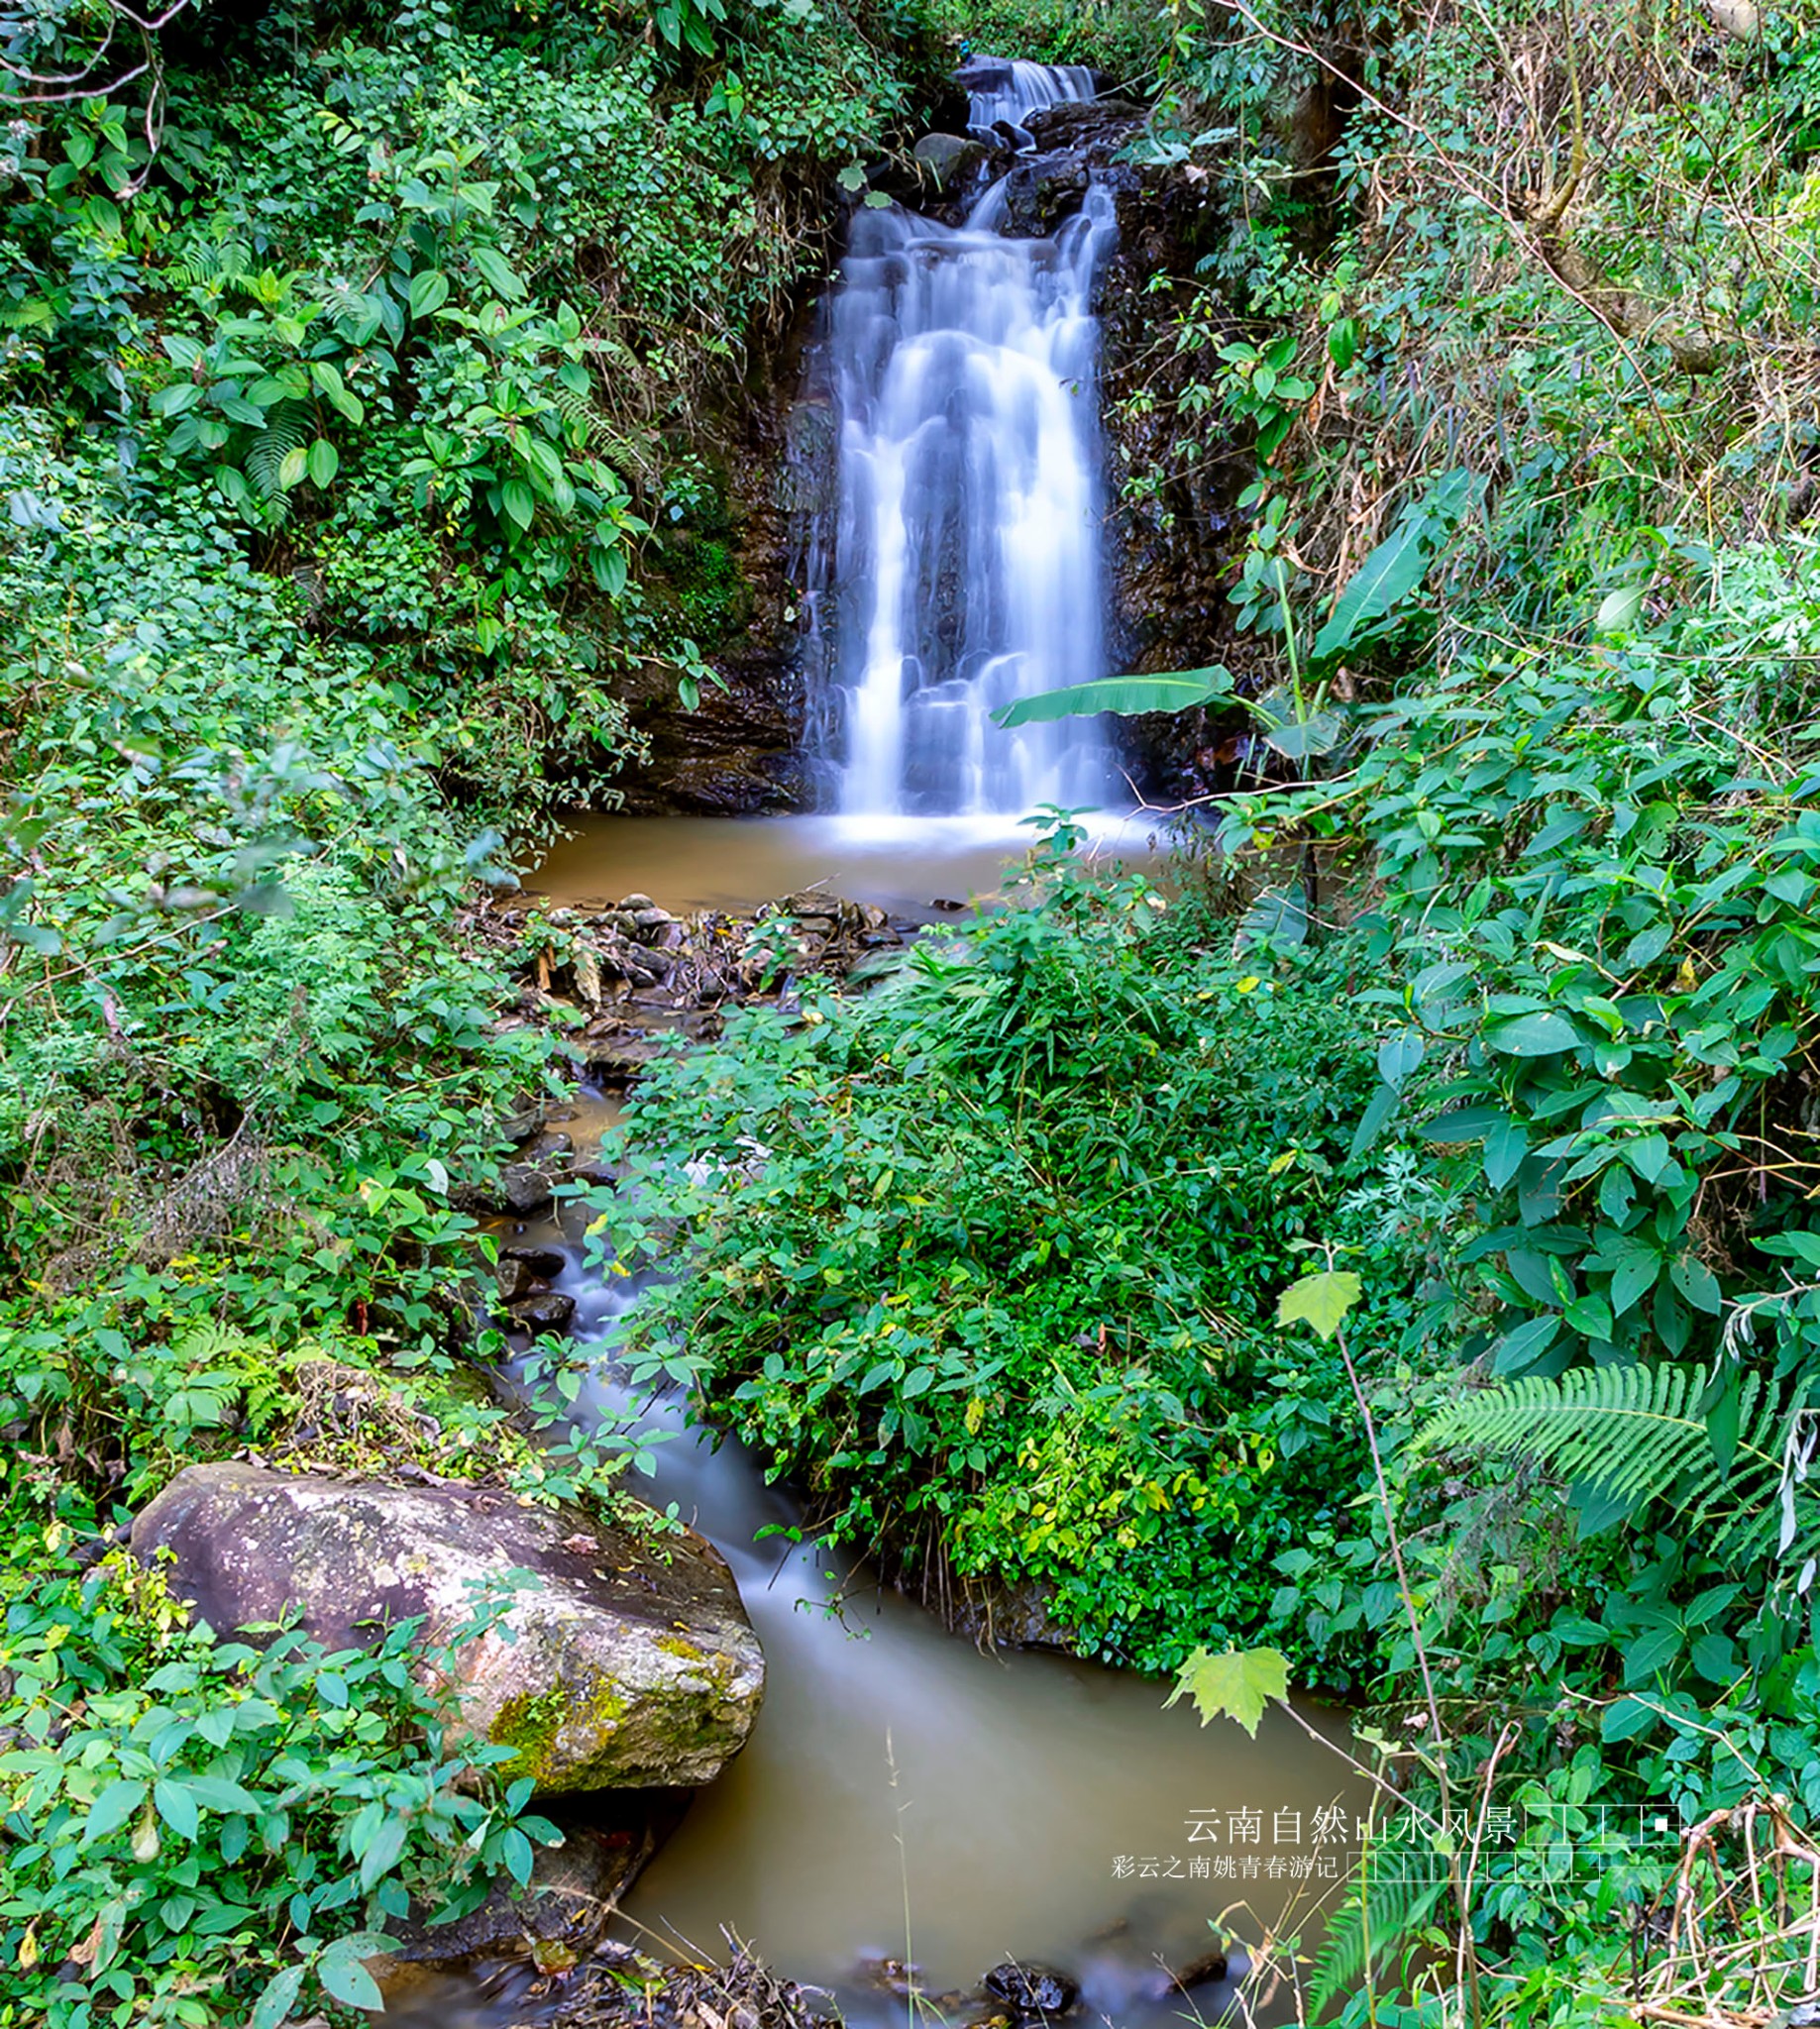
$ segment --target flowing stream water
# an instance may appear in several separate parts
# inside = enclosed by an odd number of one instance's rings
[[[1128,2029],[1221,2011],[1231,1986],[1201,1987],[1190,2005],[1166,1977],[1234,1936],[1255,1938],[1294,1909],[1312,1913],[1334,1882],[1294,1877],[1298,1862],[1319,1866],[1315,1821],[1324,1804],[1357,1801],[1342,1762],[1278,1711],[1267,1715],[1253,1744],[1228,1721],[1203,1731],[1189,1708],[1164,1709],[1162,1685],[1047,1653],[985,1654],[877,1581],[853,1555],[790,1540],[803,1517],[789,1490],[769,1485],[743,1448],[690,1429],[673,1401],[642,1411],[672,1430],[648,1496],[700,1528],[728,1556],[767,1656],[766,1701],[747,1749],[698,1799],[623,1904],[623,1934],[653,1949],[719,1953],[723,1926],[756,1945],[783,1973],[832,1989],[849,2023],[880,2029],[906,2020],[905,2004],[868,1973],[886,1959],[915,1964],[925,1993],[965,1992],[997,1962],[1052,1963],[1079,1976],[1088,2013]],[[610,1339],[627,1293],[574,1287],[604,1352],[594,1407],[618,1416],[633,1408],[613,1372]],[[1344,1739],[1343,1720],[1312,1708],[1304,1714],[1332,1739]]]
[[[1079,212],[1046,238],[1008,237],[1005,178],[983,193],[957,228],[893,207],[859,209],[810,368],[834,413],[835,503],[812,532],[807,559],[810,678],[822,704],[819,739],[842,813],[868,820],[936,815],[1018,817],[1042,804],[1096,805],[1107,800],[1110,761],[1095,723],[1083,719],[1004,731],[991,715],[1010,701],[1104,675],[1104,620],[1094,273],[1116,231],[1111,195],[1093,185]],[[1020,63],[1005,66],[1005,84],[975,95],[970,118],[981,129],[1002,119],[1027,140],[1022,123],[1037,107],[1093,95],[1087,71]]]

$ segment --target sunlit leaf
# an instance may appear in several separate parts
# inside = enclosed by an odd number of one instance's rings
[[[1300,1279],[1281,1295],[1278,1306],[1278,1325],[1304,1321],[1324,1339],[1332,1340],[1362,1292],[1359,1277],[1347,1271],[1323,1270]]]
[[[1198,1648],[1178,1671],[1176,1683],[1164,1705],[1167,1709],[1185,1695],[1192,1699],[1204,1726],[1220,1715],[1234,1719],[1254,1739],[1264,1711],[1271,1702],[1286,1702],[1288,1694],[1288,1664],[1281,1653],[1268,1649],[1215,1655]]]

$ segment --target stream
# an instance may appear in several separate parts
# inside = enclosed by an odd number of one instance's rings
[[[662,1959],[720,1959],[726,1932],[755,1947],[783,1976],[828,1990],[854,2029],[889,2029],[908,2020],[899,1967],[915,1966],[919,1990],[958,2023],[983,2012],[965,2000],[987,1969],[1008,1959],[1061,1967],[1081,1982],[1084,2019],[1133,2029],[1219,2016],[1234,1999],[1231,1982],[1211,1979],[1184,1996],[1168,1976],[1231,1945],[1300,1926],[1306,1939],[1338,1886],[1346,1842],[1321,1833],[1320,1813],[1339,1803],[1348,1826],[1361,1798],[1341,1760],[1275,1708],[1251,1741],[1228,1720],[1203,1728],[1187,1705],[1164,1709],[1164,1685],[1043,1650],[985,1652],[880,1581],[856,1554],[793,1539],[803,1512],[736,1441],[691,1426],[677,1397],[637,1398],[616,1368],[616,1335],[642,1285],[635,1279],[607,1286],[583,1264],[575,1213],[565,1223],[514,1228],[514,1237],[565,1245],[572,1262],[559,1287],[576,1301],[575,1335],[596,1350],[594,1377],[576,1406],[578,1417],[660,1432],[655,1472],[632,1490],[704,1533],[728,1559],[767,1658],[766,1696],[749,1744],[689,1810],[622,1903],[611,1934]],[[402,2018],[413,2029],[480,2029],[524,2018],[510,1996],[490,2005],[458,1981]],[[618,1115],[612,1100],[584,1093],[566,1127],[585,1151]],[[1345,1741],[1344,1715],[1307,1702],[1297,1708],[1321,1740]]]
[[[657,1952],[719,1953],[722,1925],[755,1944],[786,1976],[832,1989],[848,2021],[868,2029],[905,2020],[904,2006],[867,1974],[886,1959],[915,1964],[925,1993],[962,1993],[1004,1959],[1057,1964],[1082,1980],[1084,2007],[1122,2026],[1176,2020],[1185,2004],[1166,1978],[1234,1934],[1253,1938],[1334,1883],[1289,1878],[1294,1856],[1316,1857],[1312,1833],[1319,1808],[1352,1792],[1342,1763],[1277,1711],[1267,1716],[1253,1745],[1229,1721],[1204,1730],[1186,1706],[1165,1711],[1159,1684],[1048,1653],[986,1654],[875,1579],[854,1555],[759,1533],[797,1527],[802,1513],[787,1489],[768,1485],[742,1446],[691,1430],[669,1401],[644,1412],[670,1427],[647,1497],[702,1530],[729,1559],[768,1659],[766,1700],[750,1744],[692,1809],[625,1900],[620,1934]],[[611,1333],[627,1296],[576,1287],[604,1357],[594,1406],[616,1416],[633,1409],[611,1373]],[[1209,1985],[1194,1996],[1204,2013],[1217,2013],[1231,1993]],[[1334,1731],[1332,1715],[1305,1715]]]

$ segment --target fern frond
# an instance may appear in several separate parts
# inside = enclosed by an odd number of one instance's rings
[[[1530,1377],[1466,1394],[1435,1415],[1417,1436],[1420,1448],[1464,1446],[1531,1457],[1633,1511],[1650,1500],[1669,1501],[1689,1531],[1702,1531],[1704,1548],[1727,1562],[1745,1563],[1807,1548],[1817,1529],[1811,1513],[1790,1544],[1784,1522],[1795,1481],[1789,1464],[1797,1412],[1755,1371],[1741,1379],[1739,1431],[1728,1472],[1720,1472],[1701,1403],[1707,1377],[1697,1369],[1663,1364],[1579,1369],[1550,1380]]]
[[[316,428],[309,403],[298,400],[283,400],[268,413],[266,427],[257,434],[247,454],[246,467],[250,481],[273,521],[282,521],[288,511],[288,499],[280,478],[280,469],[286,454],[310,441]]]
[[[1326,1936],[1311,1973],[1309,1998],[1313,2014],[1318,2017],[1357,1987],[1368,1967],[1420,1929],[1431,1916],[1448,1885],[1446,1878],[1423,1878],[1431,1869],[1439,1873],[1438,1855],[1416,1853],[1396,1845],[1374,1844],[1366,1848],[1338,1908],[1328,1921]]]

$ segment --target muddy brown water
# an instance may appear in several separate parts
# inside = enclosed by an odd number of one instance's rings
[[[945,905],[998,900],[1034,843],[1031,829],[992,819],[851,819],[834,816],[752,818],[634,817],[606,814],[577,818],[572,835],[556,846],[526,886],[562,904],[612,903],[639,892],[673,912],[743,908],[812,889],[864,903],[911,919],[939,917]],[[1156,819],[1095,817],[1088,851],[1098,862],[1148,871],[1156,866]]]
[[[965,1993],[1006,1958],[1058,1965],[1082,1980],[1085,2017],[1134,2029],[1216,2015],[1232,2000],[1230,1985],[1170,1992],[1165,1976],[1222,1945],[1297,1928],[1308,1941],[1340,1888],[1346,1843],[1332,1820],[1349,1822],[1362,1799],[1341,1759],[1280,1710],[1266,1713],[1254,1742],[1229,1720],[1203,1728],[1187,1705],[1165,1709],[1166,1685],[1048,1652],[984,1654],[845,1554],[796,1540],[803,1511],[739,1444],[692,1428],[675,1399],[635,1400],[618,1371],[614,1345],[637,1285],[604,1286],[578,1257],[563,1286],[578,1300],[577,1331],[599,1355],[583,1414],[666,1432],[645,1497],[701,1529],[728,1557],[768,1657],[767,1697],[748,1747],[698,1797],[625,1901],[614,1933],[660,1956],[722,1957],[730,1930],[788,1977],[829,1989],[851,2023],[878,2029],[913,2018],[881,1962],[912,1962],[924,1994]],[[907,911],[918,897],[993,893],[1020,841],[938,841],[932,850],[849,853],[819,820],[743,821],[599,819],[553,856],[538,887],[577,900],[644,892],[669,908],[741,906],[812,885]],[[517,2014],[454,1987],[421,2023],[480,2029]],[[613,1109],[588,1101],[568,1128],[579,1143],[597,1136]],[[1343,1716],[1309,1703],[1298,1707],[1317,1737],[1344,1741]]]

